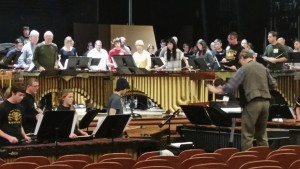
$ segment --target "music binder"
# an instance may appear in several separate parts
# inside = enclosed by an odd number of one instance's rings
[[[34,135],[36,135],[38,141],[45,141],[50,142],[65,141],[69,140],[69,135],[73,133],[74,133],[75,127],[77,120],[77,115],[75,111],[46,111],[38,120],[35,130]]]
[[[131,115],[129,114],[124,114],[120,115],[108,115],[103,117],[99,117],[97,125],[93,132],[94,137],[97,138],[109,138],[113,139],[117,137],[121,136],[124,131],[126,126],[127,126],[131,119]]]

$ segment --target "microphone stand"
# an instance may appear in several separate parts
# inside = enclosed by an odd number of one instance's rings
[[[168,133],[167,144],[169,145],[171,142],[171,119],[175,117],[175,116],[179,114],[179,109],[177,110],[171,115],[167,118],[167,120],[157,126],[159,126],[161,128],[166,124],[168,123],[169,127],[168,128]]]
[[[138,118],[136,117],[141,118],[143,117],[139,114],[137,113],[135,113],[133,111],[135,106],[134,99],[134,90],[133,92],[134,88],[133,84],[134,86],[133,80],[132,78],[132,91],[130,101],[130,106],[131,114],[132,118]]]

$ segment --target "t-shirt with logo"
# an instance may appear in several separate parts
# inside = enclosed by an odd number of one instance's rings
[[[242,65],[239,64],[239,56],[240,52],[244,49],[240,44],[235,44],[237,45],[229,45],[226,50],[226,56],[225,56],[227,63],[225,63],[223,64],[230,67],[231,66],[236,66],[236,68],[238,68]]]
[[[22,132],[21,134],[22,120],[22,107],[18,104],[13,104],[6,100],[1,104],[0,105],[0,129],[5,133],[11,136],[13,136],[17,138],[19,140],[23,139]],[[0,141],[1,145],[10,143],[5,138],[1,137],[0,136]]]

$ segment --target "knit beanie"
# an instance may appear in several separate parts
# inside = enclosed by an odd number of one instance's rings
[[[118,91],[126,89],[130,89],[128,81],[124,78],[120,77],[117,81],[116,83],[116,87],[115,91]]]

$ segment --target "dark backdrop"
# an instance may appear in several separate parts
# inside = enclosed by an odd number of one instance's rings
[[[179,37],[179,46],[186,42],[192,45],[200,38],[205,39],[208,43],[217,38],[223,39],[223,44],[227,45],[227,34],[231,31],[235,31],[239,33],[241,38],[246,38],[254,44],[256,51],[262,52],[265,35],[265,30],[269,30],[269,10],[270,0],[178,0],[151,0],[147,1],[139,0],[132,0],[133,4],[133,24],[138,25],[153,25],[157,42],[162,38],[168,38],[175,35]],[[28,25],[32,29],[38,30],[42,34],[47,30],[51,30],[54,34],[54,41],[59,48],[63,46],[63,41],[66,36],[72,36],[73,30],[73,23],[88,23],[111,24],[128,24],[128,0],[61,0],[1,0],[0,5],[0,17],[1,21],[0,34],[0,43],[12,42],[22,33],[21,26]],[[74,46],[79,45],[86,45],[76,41]],[[42,36],[40,36],[40,41],[42,41]],[[97,39],[91,39],[92,42]]]

